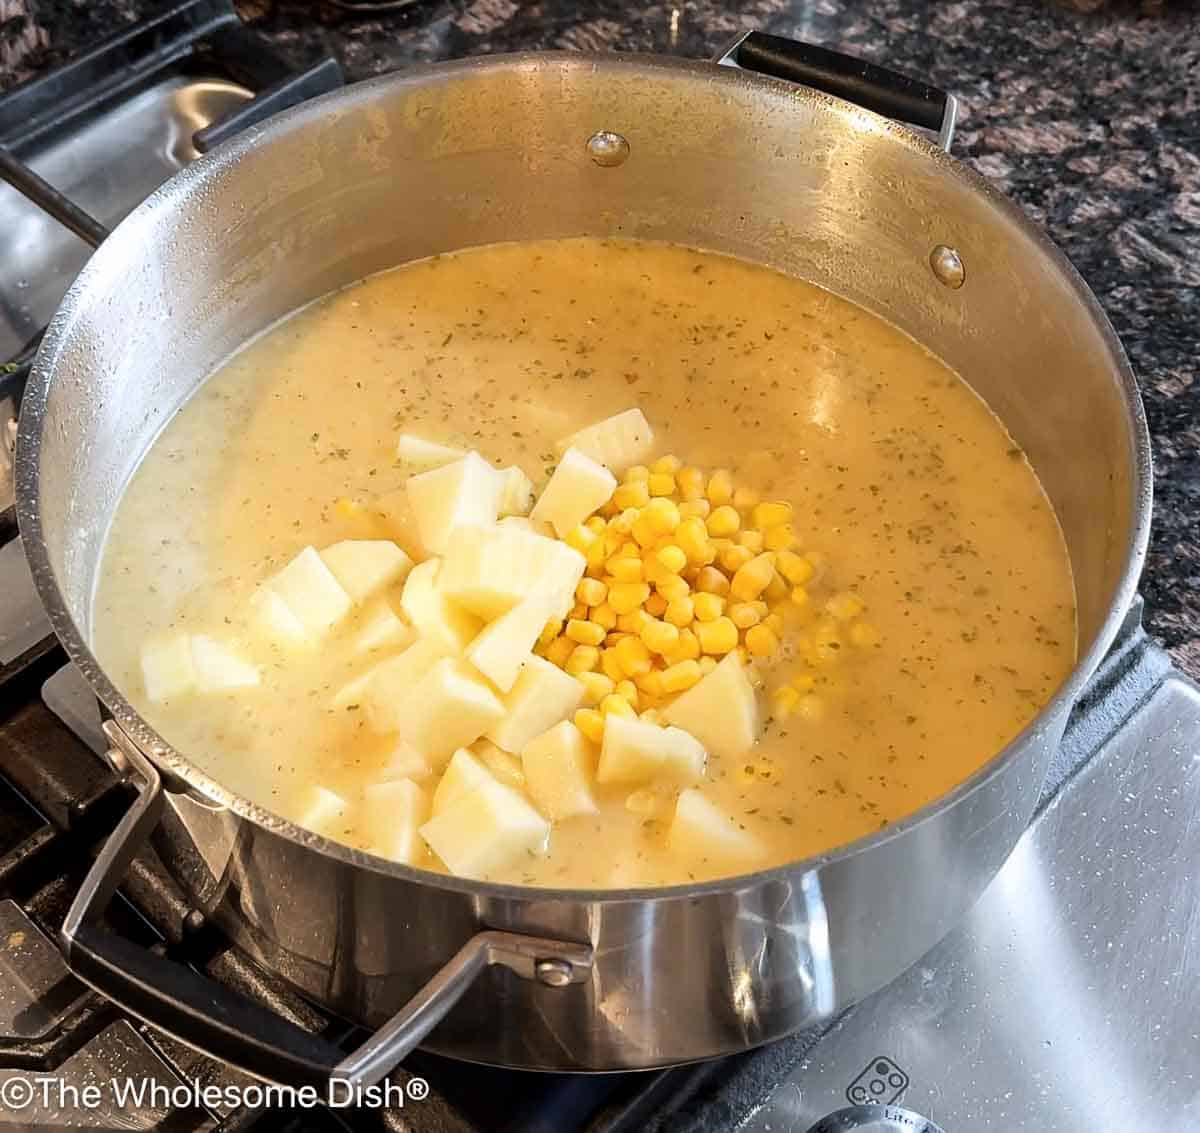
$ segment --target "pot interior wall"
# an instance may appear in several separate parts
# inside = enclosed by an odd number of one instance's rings
[[[61,312],[39,365],[54,371],[42,426],[39,500],[50,560],[72,616],[85,631],[102,542],[122,487],[153,437],[214,366],[245,340],[298,306],[363,276],[414,258],[493,241],[577,234],[608,234],[674,240],[745,256],[813,280],[882,314],[941,355],[982,394],[1029,454],[1061,518],[1076,575],[1082,653],[1101,629],[1129,554],[1137,455],[1109,339],[1071,280],[995,196],[973,187],[953,165],[873,116],[807,91],[754,81],[722,69],[639,60],[500,59],[380,80],[292,113],[179,175],[102,246]],[[614,169],[594,164],[584,143],[598,129],[619,131],[630,143],[629,160]],[[938,243],[956,247],[966,266],[966,286],[952,291],[934,279],[928,257]]]

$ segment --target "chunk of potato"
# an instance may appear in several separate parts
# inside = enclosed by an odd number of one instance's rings
[[[450,657],[437,662],[426,676],[414,687],[404,704],[400,732],[437,769],[444,765],[456,749],[468,746],[483,735],[504,713],[503,704],[492,690],[463,662]]]
[[[597,779],[601,783],[638,783],[660,776],[683,783],[694,782],[704,776],[706,750],[694,737],[677,727],[665,727],[635,718],[611,714],[606,716]]]
[[[544,595],[531,595],[507,613],[489,624],[466,649],[465,657],[477,670],[485,675],[501,692],[507,693],[513,688],[522,667],[532,656],[532,649],[550,615],[551,603]]]
[[[380,597],[365,610],[353,644],[356,653],[368,653],[386,649],[404,648],[416,639],[416,630],[398,615],[386,598]]]
[[[308,545],[281,570],[263,585],[279,596],[293,615],[303,626],[308,637],[318,641],[351,610],[353,604],[349,595],[313,547]]]
[[[258,668],[241,657],[227,645],[209,636],[199,634],[191,636],[191,648],[196,687],[198,691],[206,693],[217,693],[241,690],[259,685],[261,678]]]
[[[140,653],[140,661],[143,686],[149,700],[155,703],[164,703],[194,693],[196,689],[196,676],[189,635],[181,633],[152,637],[143,643]]]
[[[397,656],[381,661],[366,676],[365,688],[361,690],[360,697],[369,724],[374,731],[383,734],[399,732],[405,724],[407,703],[414,690],[446,655],[446,650],[438,643],[424,638],[420,638]]]
[[[502,470],[498,474],[501,484],[498,508],[499,515],[505,517],[524,517],[528,515],[533,501],[533,485],[529,478],[521,468],[514,465]]]
[[[765,848],[759,839],[741,827],[728,815],[703,795],[698,789],[689,788],[680,793],[668,835],[669,844],[672,851],[689,860],[706,862],[718,866],[743,866],[749,869],[765,857]]]
[[[468,454],[465,450],[426,440],[411,434],[402,433],[397,439],[396,458],[411,471],[422,471],[441,467],[459,461]]]
[[[443,554],[452,531],[459,526],[493,524],[497,517],[501,484],[495,470],[474,451],[459,461],[412,477],[407,484],[407,490],[422,543],[434,554]]]
[[[302,793],[297,824],[315,833],[334,838],[345,836],[349,822],[350,803],[337,793],[320,785],[311,785]]]
[[[698,739],[710,753],[725,759],[738,759],[752,747],[759,734],[759,710],[754,690],[740,656],[735,652],[727,655],[713,670],[690,689],[666,706],[662,714],[666,721],[683,729]]]
[[[576,448],[569,448],[562,456],[553,474],[540,495],[530,515],[534,523],[549,522],[560,539],[610,499],[617,485],[616,479],[609,470]]]
[[[641,409],[631,408],[587,427],[559,442],[558,447],[560,452],[573,447],[604,466],[620,477],[630,466],[647,463],[653,451],[654,434]]]
[[[432,801],[432,814],[437,815],[462,795],[497,780],[480,760],[469,749],[458,749],[452,755],[438,782]]]
[[[430,803],[427,792],[411,779],[403,778],[370,785],[363,791],[362,828],[373,852],[388,859],[406,864],[416,864],[425,853],[425,844],[419,833],[420,827],[429,819]]]
[[[532,740],[572,714],[583,701],[585,690],[581,682],[541,657],[530,655],[524,662],[510,691],[503,698],[506,715],[486,733],[488,739],[506,752],[519,753]]]
[[[493,782],[459,797],[441,813],[430,819],[419,829],[423,838],[453,875],[480,879],[499,873],[527,854],[545,852],[551,826],[519,792],[498,782]]]
[[[412,560],[397,544],[389,540],[344,540],[326,547],[319,556],[354,603],[361,603],[387,586],[404,577],[412,567]]]
[[[460,654],[482,629],[482,622],[450,600],[437,584],[441,569],[441,559],[431,559],[414,567],[407,577],[401,597],[401,607],[409,620],[423,638],[436,643],[446,653]]]
[[[485,738],[475,742],[470,749],[499,782],[523,791],[525,785],[525,777],[520,758],[503,750]]]
[[[557,822],[575,815],[597,813],[598,808],[592,791],[592,782],[594,774],[592,750],[580,731],[571,721],[564,720],[528,743],[520,754],[528,791],[538,809],[552,821]]]
[[[251,598],[251,626],[254,632],[274,647],[292,650],[303,648],[313,643],[302,621],[297,617],[279,594],[267,587],[260,587]]]

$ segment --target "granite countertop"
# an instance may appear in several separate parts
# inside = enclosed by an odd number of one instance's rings
[[[523,49],[638,50],[708,57],[739,31],[758,28],[834,46],[909,70],[957,93],[963,102],[955,152],[1019,202],[1066,252],[1097,295],[1126,347],[1141,384],[1152,431],[1157,481],[1153,541],[1143,581],[1150,629],[1163,640],[1182,669],[1200,678],[1200,388],[1195,361],[1200,343],[1200,17],[1165,0],[1159,10],[1118,3],[1088,14],[1034,0],[880,0],[868,9],[821,0],[620,4],[612,0],[435,0],[386,14],[348,16],[331,3],[240,0],[239,8],[270,41],[298,62],[330,51],[354,80],[423,60]],[[107,32],[167,5],[146,0],[0,0],[0,89],[66,59]]]

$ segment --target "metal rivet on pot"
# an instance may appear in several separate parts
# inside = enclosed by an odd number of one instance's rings
[[[965,281],[965,268],[959,254],[954,248],[939,244],[930,253],[929,262],[935,277],[943,284],[952,289],[961,288]]]
[[[630,148],[628,141],[621,135],[611,131],[601,130],[588,139],[586,148],[591,159],[597,164],[603,167],[615,167],[624,163],[629,158]]]
[[[572,974],[572,967],[569,961],[558,959],[544,959],[536,962],[535,973],[539,982],[550,987],[562,987],[571,982]]]

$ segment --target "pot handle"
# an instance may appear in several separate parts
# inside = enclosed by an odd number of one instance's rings
[[[752,30],[741,36],[716,58],[717,63],[771,76],[817,89],[891,118],[936,132],[940,147],[949,152],[957,118],[958,104],[954,95],[902,73],[816,45]]]
[[[69,910],[60,933],[65,961],[80,979],[125,1010],[197,1050],[271,1081],[328,1090],[332,1081],[352,1091],[379,1083],[415,1048],[459,1000],[484,968],[500,964],[520,976],[555,988],[587,980],[593,962],[590,946],[492,930],[477,932],[386,1024],[349,1055],[333,1044],[232,991],[191,968],[114,935],[100,924],[100,919],[132,861],[158,823],[164,807],[164,786],[156,768],[111,720],[104,727],[116,748],[109,757],[138,784],[138,797],[101,850]]]

